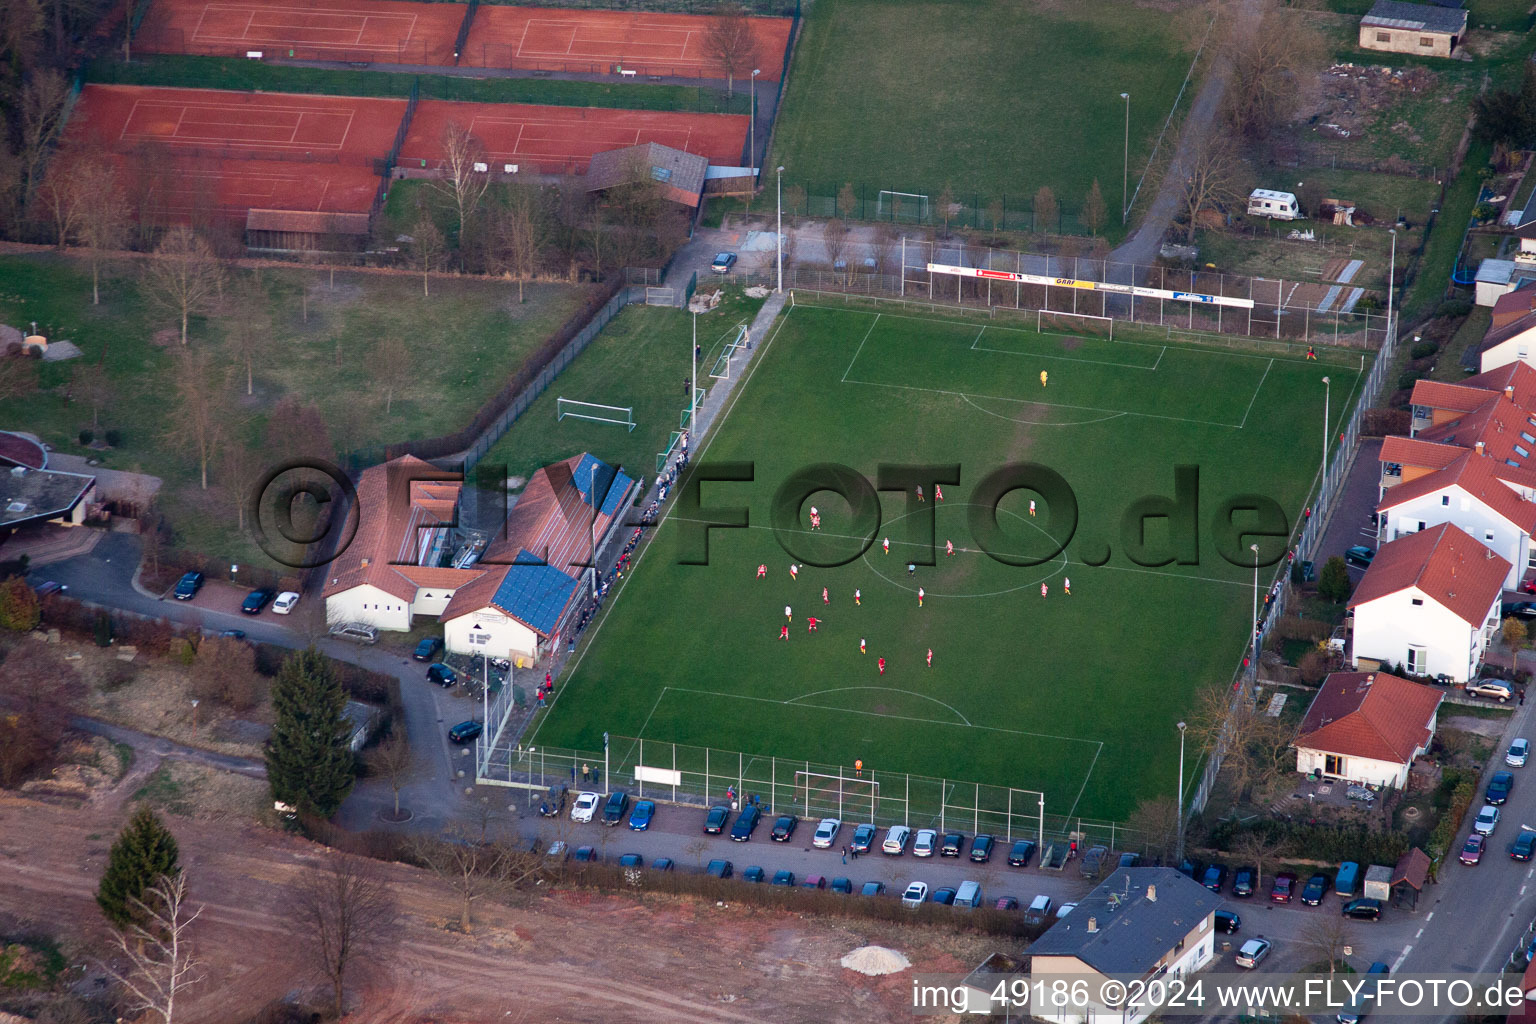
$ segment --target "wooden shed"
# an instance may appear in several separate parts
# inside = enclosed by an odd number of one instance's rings
[[[249,249],[288,252],[357,252],[366,248],[371,231],[370,215],[363,213],[252,209],[247,214],[245,241]]]

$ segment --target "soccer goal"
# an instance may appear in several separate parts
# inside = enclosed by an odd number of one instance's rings
[[[634,419],[632,407],[623,407],[586,402],[557,397],[557,423],[568,417],[626,426],[627,430],[632,432],[637,425]]]
[[[709,376],[716,379],[729,379],[732,361],[737,354],[746,350],[750,344],[749,328],[745,322],[735,326],[733,338],[726,343],[721,353],[717,358]]]
[[[925,223],[929,218],[930,208],[928,195],[882,190],[877,195],[877,220],[907,221],[917,223]]]
[[[880,798],[880,783],[870,778],[801,770],[795,770],[795,801],[803,807],[806,815],[829,814],[835,811],[837,817],[860,816],[869,821],[875,820]]]
[[[1057,311],[1045,309],[1037,309],[1037,332],[1081,337],[1096,337],[1113,340],[1113,318],[1088,314]]]

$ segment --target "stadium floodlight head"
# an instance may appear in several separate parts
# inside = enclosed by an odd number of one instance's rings
[[[781,165],[776,168],[777,173],[782,174],[785,169],[784,166]]]
[[[1126,101],[1130,98],[1130,94],[1127,92],[1122,92],[1119,97]]]
[[[758,76],[761,72],[761,68],[754,68],[751,73],[753,77]]]

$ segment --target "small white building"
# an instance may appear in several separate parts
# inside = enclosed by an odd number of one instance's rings
[[[1400,0],[1378,0],[1360,22],[1358,42],[1365,49],[1426,56],[1450,57],[1466,35],[1468,13],[1460,8],[1441,5],[1404,2]]]
[[[1475,678],[1499,625],[1500,598],[1512,565],[1457,527],[1448,523],[1413,533],[1381,546],[1348,604],[1354,613],[1352,656],[1356,669],[1364,659],[1384,666],[1402,664],[1408,673],[1423,676],[1444,676],[1457,683]]]
[[[1130,976],[1173,982],[1214,963],[1215,934],[1214,913],[1222,898],[1171,867],[1119,868],[1080,901],[1069,915],[1058,920],[1028,948],[1033,977],[1081,978],[1090,992],[1097,992],[1108,978]],[[1148,1019],[1157,1008],[1154,1004],[1129,1011],[1104,1007],[1045,1009],[1034,1006],[1035,1019],[1070,1024],[1096,1020],[1135,1024]]]
[[[1295,741],[1298,771],[1353,783],[1404,788],[1413,760],[1427,752],[1434,737],[1442,692],[1386,673],[1339,672],[1327,676],[1299,728]]]
[[[1505,560],[1510,567],[1501,585],[1506,589],[1517,589],[1528,569],[1536,567],[1536,553],[1532,546],[1532,535],[1536,530],[1536,470],[1515,467],[1486,456],[1483,442],[1476,442],[1474,449],[1460,454],[1448,466],[1392,488],[1379,504],[1380,540],[1388,543],[1442,524],[1451,523]],[[1528,453],[1536,448],[1535,439],[1521,446]],[[1536,426],[1529,426],[1524,433],[1536,438]]]
[[[1536,263],[1528,259],[1508,259],[1486,258],[1479,263],[1474,279],[1476,305],[1493,307],[1501,297],[1517,289],[1527,282],[1536,279]]]
[[[1248,215],[1283,220],[1294,220],[1300,217],[1301,213],[1297,199],[1293,193],[1264,189],[1254,189],[1250,194],[1247,211]]]

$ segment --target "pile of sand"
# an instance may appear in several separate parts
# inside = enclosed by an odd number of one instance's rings
[[[898,952],[881,946],[865,946],[854,950],[843,957],[840,962],[846,968],[868,976],[878,976],[900,972],[910,967],[910,961]]]

